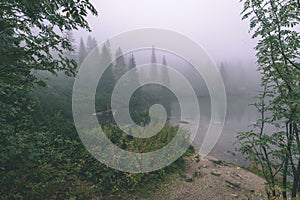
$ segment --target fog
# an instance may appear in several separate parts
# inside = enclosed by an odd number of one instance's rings
[[[202,46],[216,63],[223,61],[229,61],[236,60],[250,62],[254,63],[255,59],[255,53],[253,49],[255,41],[251,39],[251,34],[248,33],[249,29],[249,25],[247,21],[241,21],[240,13],[243,5],[237,0],[234,1],[230,0],[190,0],[186,1],[172,0],[163,0],[165,1],[151,0],[144,1],[136,0],[113,0],[109,1],[99,0],[93,0],[92,2],[99,11],[99,17],[89,16],[88,19],[92,30],[91,34],[81,30],[74,33],[77,41],[82,37],[86,39],[89,34],[96,38],[98,42],[102,42],[120,33],[140,28],[151,27],[173,30],[183,34],[195,41]]]
[[[107,1],[99,0],[93,2],[99,12],[99,17],[88,16],[88,20],[91,26],[92,32],[87,32],[80,30],[73,32],[78,53],[79,42],[81,38],[88,46],[88,36],[91,36],[97,40],[99,44],[108,41],[116,35],[129,31],[142,28],[158,28],[171,30],[183,34],[202,46],[217,66],[223,79],[228,99],[227,116],[221,138],[213,150],[212,155],[229,161],[240,163],[240,155],[233,156],[226,151],[234,151],[232,147],[236,137],[236,132],[247,130],[249,125],[257,118],[257,112],[252,108],[248,107],[259,90],[260,77],[255,62],[256,61],[254,47],[257,41],[252,39],[249,30],[249,22],[241,20],[242,5],[239,1],[219,0],[212,0],[208,1],[198,0],[178,1],[180,0],[167,0],[161,1],[155,0],[147,1],[133,0],[119,1],[115,0]],[[168,65],[181,72],[191,83],[198,97],[202,108],[204,108],[201,127],[205,129],[210,119],[210,101],[206,98],[209,94],[205,83],[201,77],[190,64],[169,52],[161,51],[158,46],[156,50],[157,63],[162,63],[163,57],[165,57]],[[150,48],[133,52],[137,66],[150,62],[152,50]],[[106,110],[107,106],[104,100],[99,97],[96,103],[96,110],[101,111]],[[177,112],[175,101],[170,108],[170,118],[173,119],[180,115]],[[202,138],[204,132],[199,131],[195,143],[197,147],[201,146]],[[128,63],[132,52],[124,52],[124,59],[123,63]],[[108,88],[109,83],[104,83],[101,85],[105,87],[98,90],[97,94],[101,96],[104,92],[104,88]],[[86,78],[86,82],[96,75],[93,68]],[[144,98],[149,100],[149,96],[144,88]],[[109,55],[104,56],[103,50],[99,49],[99,53],[104,57]],[[155,88],[150,88],[149,93],[156,91]],[[116,52],[110,52],[113,58]],[[157,99],[152,99],[152,103],[157,101]],[[169,97],[167,103],[172,102]],[[113,66],[111,70],[118,69]],[[118,66],[114,61],[113,65]],[[99,66],[95,66],[95,71]],[[143,72],[139,72],[140,77]],[[166,105],[166,101],[161,103]]]

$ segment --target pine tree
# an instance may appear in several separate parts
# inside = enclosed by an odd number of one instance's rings
[[[68,57],[70,59],[76,60],[74,59],[76,59],[75,52],[76,48],[74,36],[72,31],[67,31],[66,34],[66,38],[70,41],[70,45],[72,50],[66,50],[65,54],[67,58]]]
[[[160,94],[161,92],[160,98],[161,96],[161,101],[166,109],[168,117],[170,117],[171,111],[172,93],[170,91],[165,88],[163,89],[161,89]],[[161,73],[161,77],[160,75],[161,81],[165,86],[165,87],[169,88],[171,83],[170,84],[170,79],[167,67],[167,63],[164,55],[163,58],[163,63],[162,63],[164,67],[162,68]]]
[[[129,59],[129,65],[128,63],[129,70],[135,68],[136,67],[136,63],[135,58],[133,54],[132,53]]]
[[[128,66],[129,70],[133,69],[135,70],[132,76],[131,77],[132,81],[140,82],[139,81],[138,72],[136,68],[136,63],[134,55],[132,54],[129,59],[129,61]]]
[[[167,63],[164,55],[163,59],[163,63],[162,63],[164,66],[161,71],[161,77],[160,75],[161,79],[161,82],[168,86],[170,85],[170,79],[168,71],[169,70],[165,67],[167,67]]]
[[[96,47],[98,43],[96,39],[94,38],[93,37],[93,42],[95,45]]]
[[[97,40],[96,39],[91,37],[92,36],[88,36],[87,43],[87,49],[86,47],[87,54],[91,52],[96,46],[97,48]]]
[[[79,65],[81,65],[87,55],[87,53],[85,45],[83,40],[82,37],[80,40],[80,44],[79,49],[77,61]]]
[[[102,77],[104,81],[104,82],[103,86],[106,88],[106,92],[112,92],[113,86],[114,88],[115,80],[113,72],[113,67],[111,63],[112,61],[112,57],[109,45],[109,43],[107,43],[103,46],[101,54],[101,63],[102,67],[107,67],[109,64],[109,66],[104,73]]]
[[[112,58],[111,52],[109,47],[109,43],[107,42],[103,47],[101,53],[101,60],[100,67],[105,68],[109,65],[109,66],[103,73],[98,85],[96,97],[96,105],[97,111],[108,110],[110,109],[111,97],[115,83],[115,80],[113,72]]]
[[[122,75],[126,73],[126,69],[127,67],[126,65],[124,56],[122,51],[120,47],[116,52],[116,60],[115,64],[114,69],[115,80],[118,80]]]
[[[159,73],[158,75],[157,62],[156,55],[154,46],[152,47],[151,62],[150,77],[155,80],[156,78],[157,80]]]
[[[133,95],[132,98],[132,104],[130,104],[134,107],[130,109],[134,111],[131,114],[133,120],[136,122],[140,124],[142,121],[140,115],[140,113],[142,113],[145,106],[143,102],[143,92],[141,89],[137,89]],[[128,86],[139,85],[139,75],[138,71],[136,67],[136,63],[135,58],[133,54],[130,55],[129,60],[128,66],[129,70],[134,70],[129,78],[130,79],[129,81],[130,85]]]
[[[226,66],[223,61],[222,63],[221,61],[220,69],[220,73],[222,77],[225,88],[227,92],[231,92],[228,90],[231,89],[227,86],[229,86],[228,83],[228,75],[226,70]]]
[[[153,45],[152,50],[151,59],[151,63],[156,63],[157,62],[155,50],[155,48]]]

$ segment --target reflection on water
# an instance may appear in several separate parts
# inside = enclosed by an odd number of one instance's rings
[[[250,96],[227,96],[227,111],[225,123],[222,133],[217,143],[214,148],[211,152],[210,155],[222,160],[236,163],[242,165],[246,164],[244,157],[240,153],[236,152],[235,148],[239,146],[233,144],[236,142],[236,137],[238,132],[243,131],[249,130],[249,125],[256,121],[258,117],[258,114],[254,107],[248,105],[256,101]],[[199,97],[200,115],[200,126],[195,139],[193,143],[198,151],[201,146],[209,124],[211,115],[211,103],[209,97]],[[172,105],[171,118],[171,123],[180,123],[180,108],[178,103],[174,102]],[[190,109],[193,110],[192,106]]]

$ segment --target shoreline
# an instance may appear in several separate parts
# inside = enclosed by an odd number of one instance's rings
[[[267,198],[264,192],[264,186],[265,180],[257,175],[237,165],[223,161],[211,156],[207,156],[203,158],[199,157],[197,153],[192,156],[185,158],[186,164],[186,168],[181,173],[175,174],[170,183],[166,183],[161,187],[147,198],[140,196],[136,199],[150,200],[155,199],[162,199],[171,200],[175,199],[194,200],[203,200],[207,199],[220,200],[230,200],[235,199],[240,200],[244,199],[263,200]]]

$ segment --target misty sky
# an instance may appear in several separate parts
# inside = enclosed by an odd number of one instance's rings
[[[90,34],[95,37],[100,42],[110,38],[117,34],[139,28],[151,27],[169,29],[183,34],[189,37],[204,47],[209,54],[217,63],[223,60],[241,60],[245,61],[254,60],[255,53],[253,49],[255,45],[255,41],[251,40],[251,34],[248,33],[249,25],[249,21],[241,21],[240,13],[243,5],[237,0],[145,0],[92,0],[99,13],[98,17],[89,16],[88,20],[93,31],[92,33],[86,33],[82,31],[75,32],[77,41],[81,36],[85,38]]]

